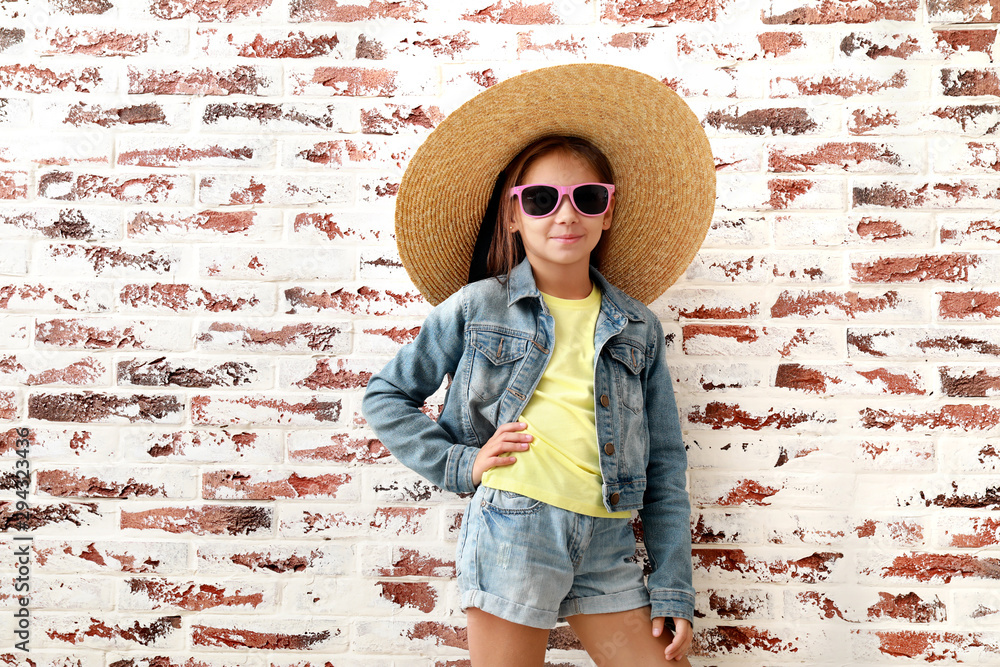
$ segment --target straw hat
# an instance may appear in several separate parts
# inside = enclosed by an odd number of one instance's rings
[[[438,304],[468,282],[474,245],[498,175],[527,144],[546,134],[562,134],[587,138],[608,157],[615,175],[616,203],[611,228],[607,231],[601,272],[610,282],[644,303],[651,303],[685,271],[708,232],[715,201],[715,166],[708,140],[696,116],[677,94],[654,77],[623,67],[590,63],[547,67],[515,76],[487,89],[450,114],[427,138],[409,162],[397,195],[395,221],[399,254],[411,279],[430,304]]]

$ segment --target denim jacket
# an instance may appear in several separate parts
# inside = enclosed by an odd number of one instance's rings
[[[441,488],[458,493],[474,491],[472,472],[475,457],[499,425],[517,420],[533,392],[551,356],[554,331],[553,320],[535,284],[530,264],[525,259],[510,273],[505,285],[492,277],[465,286],[436,307],[427,317],[417,337],[370,379],[362,405],[363,415],[383,443],[397,459]],[[661,324],[648,308],[612,285],[592,267],[591,274],[603,295],[595,331],[595,411],[605,507],[610,511],[638,509],[644,528],[644,541],[653,570],[648,579],[653,617],[693,619],[694,598],[690,543],[690,507],[685,485],[686,457],[665,352],[665,340]],[[447,375],[453,376],[436,422],[419,410],[427,397],[436,392]]]

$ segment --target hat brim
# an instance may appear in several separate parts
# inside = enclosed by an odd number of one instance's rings
[[[606,154],[615,174],[616,202],[611,228],[607,230],[601,272],[613,284],[647,305],[659,296],[686,270],[709,230],[715,201],[715,166],[707,136],[694,113],[675,92],[655,78],[627,68],[603,64],[586,63],[543,68],[513,77],[485,90],[450,114],[425,140],[410,161],[397,193],[395,221],[399,255],[412,281],[428,301],[435,306],[467,282],[475,242],[497,175],[527,145],[543,135],[558,134],[584,137]]]

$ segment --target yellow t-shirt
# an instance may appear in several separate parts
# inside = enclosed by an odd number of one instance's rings
[[[564,509],[591,516],[622,518],[631,517],[630,511],[609,512],[604,508],[594,409],[594,335],[601,302],[601,292],[595,283],[589,297],[577,300],[561,299],[542,293],[543,298],[554,320],[555,338],[551,359],[518,421],[526,423],[526,432],[534,436],[528,450],[511,454],[518,460],[513,465],[493,467],[484,473],[482,483],[488,487],[515,492]]]

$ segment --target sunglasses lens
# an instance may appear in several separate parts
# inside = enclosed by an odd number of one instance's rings
[[[585,215],[600,215],[606,211],[609,203],[609,193],[607,188],[601,185],[585,185],[576,188],[573,192],[573,198],[577,208]]]
[[[521,201],[524,212],[530,216],[545,216],[552,212],[556,207],[558,200],[558,191],[551,187],[542,185],[526,187],[521,193]]]

